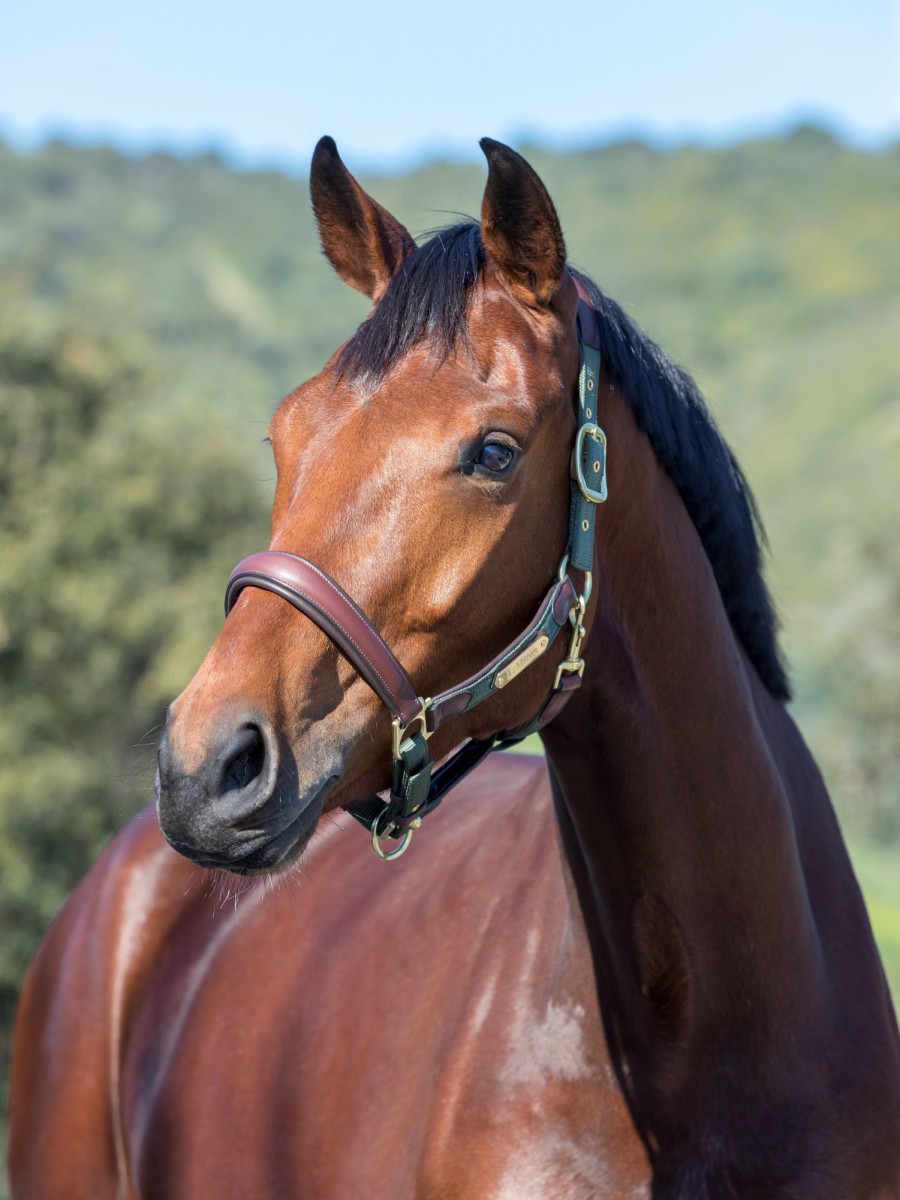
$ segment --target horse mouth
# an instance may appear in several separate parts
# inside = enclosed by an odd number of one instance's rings
[[[264,820],[257,823],[260,827],[256,829],[234,827],[218,830],[214,838],[206,839],[201,836],[189,843],[170,835],[161,820],[162,832],[173,849],[199,866],[243,876],[254,876],[278,873],[287,869],[300,857],[310,840],[321,815],[328,795],[339,777],[331,776],[291,819],[272,833],[266,829]]]

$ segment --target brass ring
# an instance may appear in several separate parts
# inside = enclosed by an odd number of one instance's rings
[[[413,832],[412,826],[407,828],[395,849],[391,851],[386,851],[382,848],[380,839],[384,834],[379,833],[379,826],[382,820],[386,815],[388,811],[386,807],[373,821],[371,827],[371,843],[376,856],[385,861],[392,861],[403,855],[410,844]]]

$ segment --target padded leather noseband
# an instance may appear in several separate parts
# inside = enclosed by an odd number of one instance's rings
[[[338,584],[322,570],[304,558],[284,551],[267,551],[253,554],[241,561],[231,574],[226,588],[225,609],[228,614],[246,587],[258,587],[279,595],[316,623],[336,645],[392,713],[407,726],[414,720],[422,705],[405,671],[364,613]]]

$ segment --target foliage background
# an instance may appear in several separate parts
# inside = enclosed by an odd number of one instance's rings
[[[273,468],[260,440],[279,397],[317,368],[365,314],[365,303],[338,283],[319,256],[304,181],[271,171],[235,171],[215,155],[126,157],[106,147],[75,148],[58,141],[26,156],[0,145],[0,1058],[4,1072],[15,993],[41,931],[108,837],[149,799],[153,734],[167,702],[190,677],[218,628],[222,584],[234,560],[265,541]],[[851,149],[820,128],[804,127],[783,138],[747,141],[727,149],[658,151],[634,140],[562,155],[524,146],[558,203],[571,256],[696,375],[756,491],[773,546],[770,576],[781,609],[796,688],[795,712],[819,759],[850,834],[889,968],[900,981],[900,529],[896,498],[900,441],[900,242],[896,225],[900,147],[872,154]],[[484,171],[436,162],[406,175],[367,181],[372,191],[417,233],[479,209]]]

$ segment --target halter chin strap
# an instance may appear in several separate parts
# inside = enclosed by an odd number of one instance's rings
[[[598,318],[580,281],[575,279],[579,296],[578,325],[580,348],[578,430],[572,456],[569,539],[557,576],[527,628],[479,673],[430,699],[418,696],[402,666],[359,606],[329,575],[303,557],[282,551],[257,552],[238,563],[226,587],[225,610],[228,615],[244,588],[253,587],[276,593],[313,621],[337,646],[392,714],[392,783],[388,801],[377,795],[350,808],[351,814],[370,830],[373,848],[381,858],[392,859],[402,855],[423,818],[491,751],[514,745],[552,721],[581,683],[584,665],[580,650],[586,634],[583,622],[591,587],[596,506],[606,499],[606,437],[596,422],[600,363]],[[542,657],[567,625],[572,626],[568,651],[558,667],[552,689],[531,721],[483,740],[469,740],[435,771],[427,742],[444,721],[463,714],[489,698]],[[571,567],[584,574],[584,585],[580,594],[569,577]],[[381,842],[388,838],[400,841],[395,849],[386,851]]]

